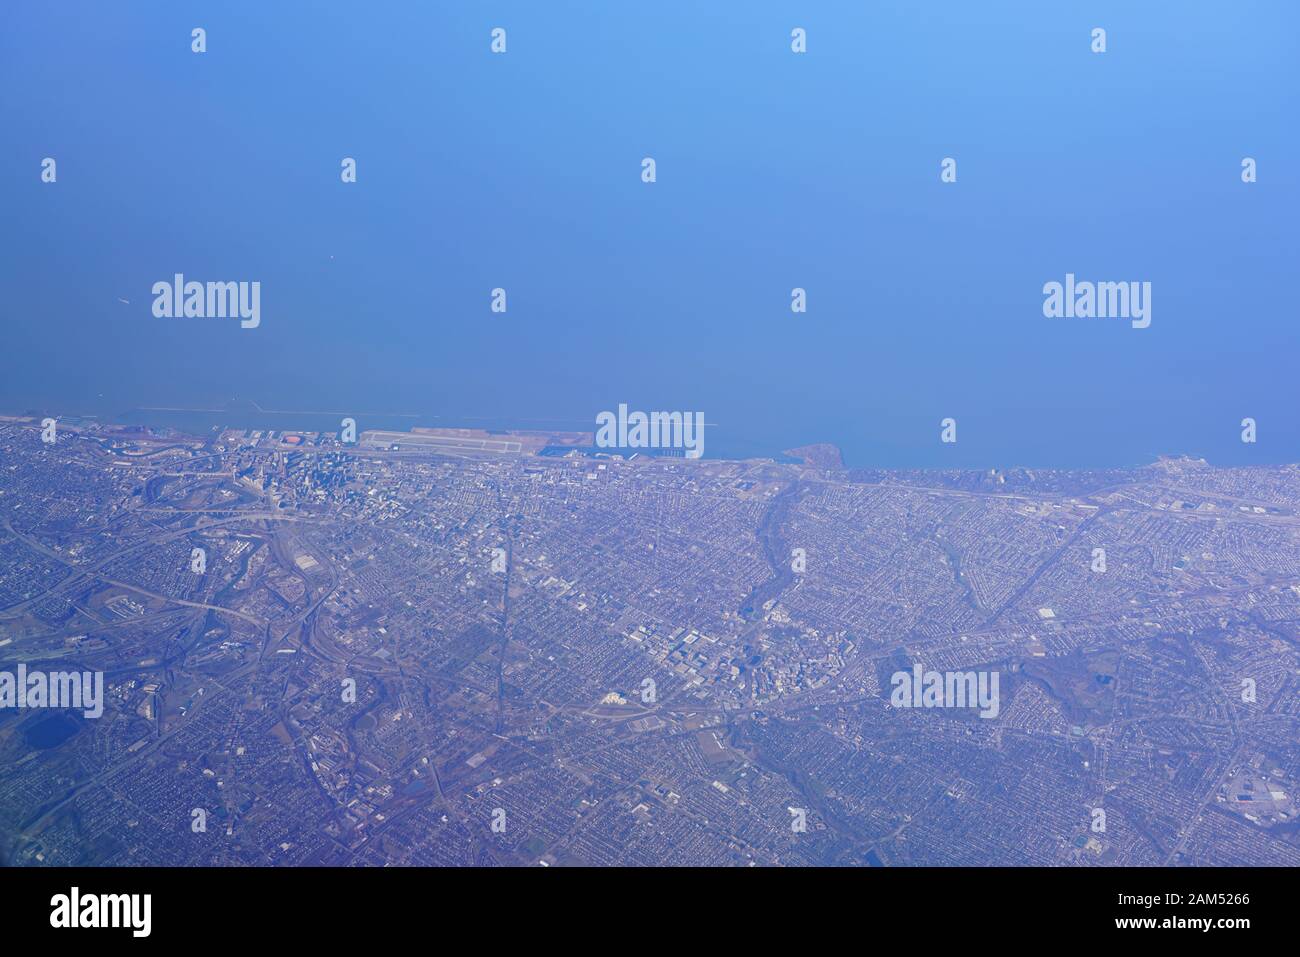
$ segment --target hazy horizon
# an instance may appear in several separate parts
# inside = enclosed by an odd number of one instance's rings
[[[0,405],[109,414],[145,406],[217,408],[237,395],[270,409],[402,410],[440,422],[586,422],[621,402],[643,409],[702,410],[711,424],[707,456],[834,442],[852,464],[892,467],[1107,467],[1183,453],[1227,465],[1300,459],[1300,429],[1291,382],[1295,172],[1299,9],[1282,7],[1229,17],[1217,9],[1139,10],[1114,2],[1071,11],[1018,1],[967,9],[898,2],[830,5],[811,14],[758,3],[741,18],[676,2],[646,12],[575,4],[411,11],[385,3],[358,11],[239,3],[206,11],[153,3],[86,7],[74,23],[40,6],[14,9],[0,44],[9,148],[0,153],[10,226],[3,251],[9,348],[0,364]],[[151,286],[178,273],[199,281],[260,281],[261,325],[153,316]],[[1152,283],[1152,324],[1043,317],[1043,286],[1070,273],[1087,280]],[[489,31],[509,26],[508,54],[491,54]],[[940,444],[939,421],[957,418],[959,442]],[[808,53],[791,54],[791,27],[807,30]],[[490,312],[490,290],[508,290],[508,312]],[[190,52],[190,30],[207,29],[207,53]],[[1258,161],[1258,183],[1241,182],[1242,157]],[[1090,51],[1090,29],[1108,30],[1107,52]],[[791,313],[792,288],[807,289],[807,313]],[[57,183],[41,182],[42,158],[58,160]],[[357,183],[340,182],[342,158],[357,160]],[[1258,442],[1242,444],[1240,421],[1258,421]],[[939,181],[944,157],[958,161],[956,183]],[[657,160],[657,182],[641,182],[643,157]]]

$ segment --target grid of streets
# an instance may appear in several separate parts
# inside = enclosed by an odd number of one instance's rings
[[[346,448],[332,435],[221,431],[199,438],[86,423],[61,424],[57,444],[44,444],[33,421],[0,421],[0,668],[99,670],[106,677],[103,717],[36,708],[0,710],[0,853],[15,864],[639,865],[962,864],[1043,865],[1300,865],[1296,794],[1300,789],[1300,468],[1219,468],[1185,458],[1119,471],[882,472],[772,463],[566,455],[372,442]],[[891,707],[889,676],[918,664],[929,670],[996,670],[1002,678],[999,714]],[[207,555],[202,574],[190,567],[195,548]]]

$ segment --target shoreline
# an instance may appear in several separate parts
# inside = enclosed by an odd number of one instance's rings
[[[1149,459],[1122,464],[1073,467],[1050,465],[860,465],[846,462],[837,443],[817,442],[778,451],[739,456],[709,455],[690,461],[673,449],[595,447],[592,431],[535,428],[536,421],[529,427],[481,427],[463,424],[357,427],[358,442],[348,447],[364,451],[490,452],[552,458],[579,453],[591,458],[614,458],[624,460],[659,458],[707,463],[771,463],[849,475],[868,473],[913,474],[986,474],[993,479],[1014,473],[1087,473],[1137,471],[1167,462],[1184,462],[1212,468],[1275,468],[1300,467],[1300,462],[1270,462],[1218,465],[1203,456],[1178,452],[1153,454]],[[234,423],[246,415],[237,410],[154,409],[137,408],[119,414],[71,414],[55,417],[66,427],[78,430],[89,427],[123,438],[167,444],[179,442],[211,444],[215,439],[239,433],[258,436],[258,447],[287,451],[319,449],[322,438],[336,436],[336,429]],[[154,415],[210,415],[214,421],[204,430],[162,423]],[[48,413],[29,410],[22,412],[0,411],[0,421],[38,425]],[[333,416],[339,413],[258,410],[253,414],[291,416],[301,419]],[[373,418],[418,418],[411,413],[378,413]],[[147,421],[130,421],[140,413],[153,413],[142,417]],[[275,435],[290,439],[276,444]]]

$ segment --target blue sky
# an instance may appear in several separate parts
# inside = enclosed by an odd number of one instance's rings
[[[1295,384],[1300,4],[920,3],[591,3],[94,3],[9,6],[0,16],[0,191],[4,328],[0,405],[58,412],[121,411],[138,405],[211,407],[237,395],[269,408],[416,411],[431,425],[546,421],[580,428],[616,405],[706,413],[709,455],[773,451],[802,442],[837,441],[853,464],[895,466],[1115,465],[1186,451],[1219,462],[1300,461],[1300,411]],[[178,272],[199,280],[260,280],[263,324],[154,318],[150,288]],[[1042,285],[1065,276],[1153,283],[1153,323],[1044,319]],[[959,443],[940,445],[939,419],[957,417]],[[1238,441],[1242,416],[1259,420],[1258,445]],[[508,54],[489,53],[490,29],[507,29]],[[341,157],[356,157],[359,182],[340,183]],[[790,53],[790,29],[807,29],[809,53]],[[942,157],[958,159],[958,183],[939,182]],[[489,291],[507,288],[509,312],[489,312]],[[808,313],[789,312],[793,286],[808,289]],[[1242,157],[1259,161],[1259,183],[1240,182]],[[58,159],[58,183],[39,182],[44,156]],[[192,27],[207,28],[208,53],[190,52]],[[1089,32],[1107,28],[1108,52],[1091,54]],[[656,158],[658,182],[640,182],[642,157]]]

